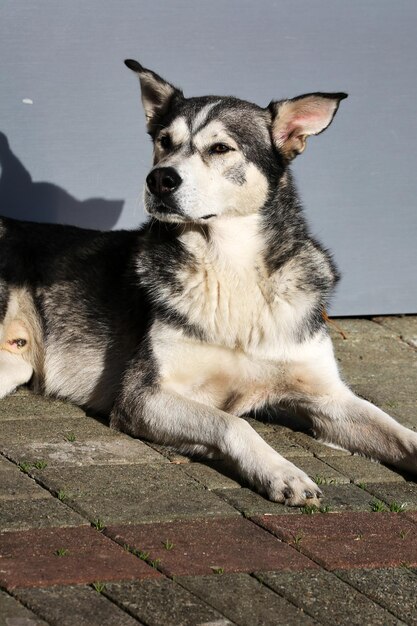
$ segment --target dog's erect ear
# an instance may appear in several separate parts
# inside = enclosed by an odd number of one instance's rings
[[[313,93],[297,97],[293,99],[270,103],[269,108],[272,114],[272,136],[275,144],[285,159],[289,161],[305,150],[307,136],[319,134],[329,126],[342,100],[348,96],[344,93]]]
[[[140,82],[141,88],[142,101],[145,112],[148,132],[153,131],[153,124],[155,120],[166,112],[175,96],[183,98],[183,92],[172,85],[150,70],[143,67],[135,60],[128,59],[124,61],[126,66],[138,74]]]

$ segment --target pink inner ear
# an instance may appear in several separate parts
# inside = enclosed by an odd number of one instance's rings
[[[297,112],[297,108],[288,122],[287,136],[290,136],[297,128],[300,135],[306,135],[317,134],[328,126],[331,120],[336,107],[336,102],[323,100],[319,101],[315,100],[309,103],[304,103],[300,105],[301,111]]]

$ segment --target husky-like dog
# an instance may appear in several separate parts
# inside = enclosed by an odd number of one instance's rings
[[[232,463],[244,480],[272,500],[292,505],[316,504],[322,493],[306,474],[269,447],[242,416],[267,408],[288,407],[304,414],[320,441],[417,473],[417,434],[403,427],[377,407],[354,395],[340,378],[322,313],[338,277],[330,255],[309,235],[289,168],[290,161],[304,150],[308,136],[321,133],[331,122],[345,93],[312,93],[292,99],[271,102],[266,108],[230,97],[185,98],[181,91],[132,59],[125,64],[139,75],[148,131],[154,142],[154,164],[146,180],[145,207],[151,218],[139,231],[102,233],[66,226],[33,224],[4,219],[0,224],[0,398],[32,379],[36,389],[50,396],[63,397],[97,412],[109,414],[111,426],[127,433],[208,457],[217,455]]]

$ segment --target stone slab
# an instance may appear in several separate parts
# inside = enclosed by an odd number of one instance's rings
[[[403,623],[370,599],[356,590],[333,574],[322,570],[309,572],[291,573],[259,573],[260,579],[272,589],[318,620],[322,624],[329,626],[341,625],[352,626],[362,626],[367,623],[373,626],[398,626]]]
[[[25,393],[14,394],[0,400],[0,421],[5,422],[9,420],[34,419],[47,417],[48,418],[54,418],[85,417],[85,412],[80,408],[68,402],[48,398],[36,395],[28,391]]]
[[[384,466],[377,462],[372,461],[359,456],[352,456],[348,457],[327,457],[326,462],[337,470],[342,474],[346,476],[353,482],[357,484],[371,482],[404,482],[404,477],[400,474]]]
[[[288,626],[305,626],[318,623],[303,611],[293,606],[290,602],[273,591],[248,574],[225,574],[220,576],[181,577],[177,579],[179,583],[210,604],[220,611],[235,623],[241,626],[275,626],[279,623]]]
[[[232,489],[218,489],[215,493],[238,511],[242,513],[246,518],[257,514],[261,515],[266,514],[289,515],[300,514],[300,508],[286,506],[282,504],[273,502],[267,499],[248,488]]]
[[[16,599],[7,593],[0,590],[0,626],[47,626],[47,623],[25,607]]]
[[[17,468],[13,463],[9,463],[6,470],[4,465],[0,465],[0,502],[7,500],[40,499],[49,497],[50,493],[41,487],[32,479]]]
[[[387,609],[397,617],[408,624],[417,624],[417,576],[405,568],[389,568],[391,569],[341,570],[336,572],[338,576],[379,604]]]
[[[60,442],[48,442],[30,441],[7,445],[3,445],[3,452],[17,463],[24,462],[32,464],[40,460],[44,461],[50,467],[58,467],[63,466],[68,467],[92,465],[114,465],[168,462],[163,456],[141,441],[125,436],[110,436],[106,433],[95,438],[73,441],[66,441],[63,436]]]
[[[225,515],[239,515],[236,511],[214,493],[206,490],[193,479],[186,475],[179,466],[167,463],[161,463],[156,465],[144,464],[140,465],[98,466],[47,468],[36,473],[37,478],[50,489],[56,493],[60,491],[66,495],[65,501],[90,520],[101,518],[105,524],[152,522],[163,520],[170,520],[187,517]]]
[[[148,626],[228,626],[232,624],[230,621],[213,608],[185,589],[171,580],[163,578],[157,580],[140,581],[106,584],[105,594]]]
[[[14,590],[14,595],[20,599],[33,610],[44,618],[52,626],[138,626],[138,621],[130,616],[102,594],[87,586],[78,585],[76,586],[56,586],[48,588],[20,589]]]
[[[0,447],[13,444],[25,444],[28,442],[55,443],[62,443],[75,436],[75,440],[79,442],[87,440],[110,439],[121,437],[128,437],[110,428],[96,419],[87,417],[80,418],[76,417],[67,417],[60,419],[54,418],[48,414],[41,419],[29,419],[9,420],[4,422],[1,427],[2,436],[0,444]]]
[[[377,317],[373,318],[373,321],[379,324],[384,328],[392,332],[412,347],[417,349],[417,316],[413,315],[405,315],[401,316],[391,316]]]
[[[2,501],[0,505],[0,528],[4,531],[27,530],[37,528],[64,527],[78,526],[89,523],[77,513],[49,494],[45,497],[38,499],[18,499]]]
[[[42,587],[46,586],[132,579],[141,578],[151,578],[161,576],[158,572],[143,561],[131,554],[99,532],[90,527],[78,527],[76,528],[56,528],[4,533],[0,533],[0,584],[7,589],[13,589],[17,587]],[[60,557],[56,551],[66,551]]]
[[[207,489],[212,490],[234,488],[239,488],[240,484],[237,480],[237,476],[232,477],[230,471],[225,468],[220,462],[202,463],[196,462],[192,462],[182,466],[182,471],[202,485]]]
[[[325,445],[319,442],[307,434],[302,432],[293,432],[288,434],[288,436],[292,441],[308,451],[318,458],[325,458],[329,456],[351,456],[351,453],[344,450],[342,450]]]
[[[126,544],[149,555],[150,560],[158,559],[158,568],[168,575],[215,575],[217,570],[228,572],[251,572],[257,569],[271,570],[315,568],[314,564],[294,550],[248,520],[239,517],[234,518],[199,519],[149,525],[111,526],[106,528],[106,534],[122,545]],[[173,545],[170,550],[165,547],[166,542]]]
[[[332,466],[331,460],[333,457],[329,456],[324,457],[325,462],[313,456],[307,456],[297,457],[295,456],[291,458],[291,462],[308,474],[317,484],[324,488],[327,485],[332,485],[349,484],[350,480],[346,473],[339,471],[337,467]],[[342,461],[341,466],[342,468],[344,460],[348,466],[351,457],[334,457],[336,459]]]
[[[330,512],[355,511],[371,511],[371,503],[373,498],[368,492],[353,484],[329,484],[321,487],[323,494],[323,506],[326,506]]]
[[[275,450],[284,457],[291,460],[295,457],[300,457],[304,456],[307,457],[312,456],[312,452],[295,442],[293,439],[277,430],[270,429],[272,430],[260,433],[264,440]]]
[[[404,510],[410,510],[417,509],[417,484],[409,482],[403,482],[399,483],[366,483],[366,490],[373,494],[374,496],[387,504],[387,509],[389,509],[389,505],[395,503],[399,505],[404,505]]]

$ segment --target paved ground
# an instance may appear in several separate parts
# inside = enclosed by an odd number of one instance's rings
[[[164,449],[116,433],[70,404],[42,399],[23,389],[0,403],[0,626],[34,626],[52,624],[62,626],[186,625],[353,624],[417,624],[417,484],[385,467],[320,445],[301,433],[279,426],[256,424],[257,429],[276,450],[307,471],[325,491],[322,511],[291,509],[269,502],[238,483],[218,465],[193,462]],[[337,320],[348,338],[333,331],[337,354],[345,377],[360,395],[378,404],[412,429],[417,429],[417,317],[392,317],[369,320]]]

